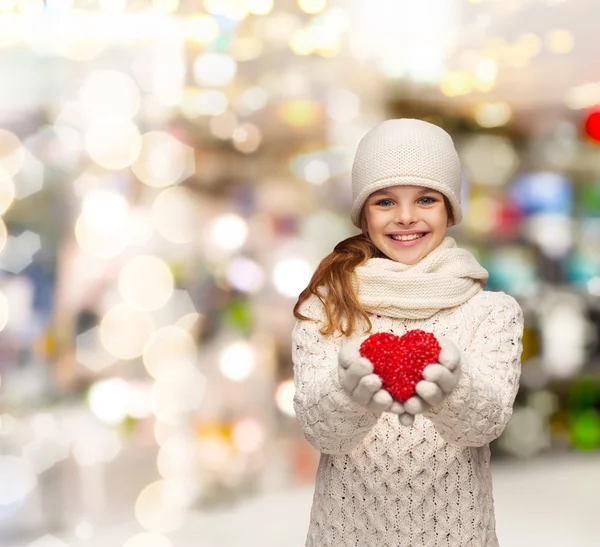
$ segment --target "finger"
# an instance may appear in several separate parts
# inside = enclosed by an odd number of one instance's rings
[[[441,364],[433,364],[426,367],[423,372],[423,378],[427,381],[436,383],[444,393],[450,393],[455,388],[458,381],[458,375],[453,373]]]
[[[438,362],[450,370],[455,370],[460,363],[461,356],[460,351],[452,341],[442,336],[437,337],[441,350],[438,358]]]
[[[393,400],[390,394],[386,390],[380,389],[372,396],[371,400],[367,406],[368,410],[377,411],[386,411],[392,406]]]
[[[414,422],[414,415],[413,415],[409,413],[403,413],[398,416],[399,421],[401,425],[406,426],[411,426]]]
[[[413,396],[407,400],[404,404],[405,411],[411,414],[420,414],[426,411],[430,408],[430,405],[425,402],[420,396]]]
[[[398,401],[394,401],[391,406],[390,408],[390,412],[397,414],[401,414],[405,412],[404,405]]]
[[[351,340],[342,345],[339,352],[338,359],[340,364],[343,368],[348,369],[352,364],[361,359],[360,350],[361,340]]]
[[[350,367],[345,371],[346,381],[346,385],[351,392],[355,390],[358,384],[362,378],[368,375],[371,375],[373,371],[373,366],[366,358],[360,358],[350,365]]]
[[[380,378],[374,374],[369,374],[361,378],[352,394],[353,399],[360,404],[367,406],[376,391],[380,389],[382,384]]]
[[[420,381],[416,386],[415,390],[426,403],[432,406],[435,406],[439,404],[443,401],[445,395],[441,388],[437,384],[433,382],[424,381]]]

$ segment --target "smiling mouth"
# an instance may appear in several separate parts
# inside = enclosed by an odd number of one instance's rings
[[[423,233],[404,236],[396,235],[388,235],[389,238],[398,241],[412,241],[423,238],[428,233],[424,232]]]

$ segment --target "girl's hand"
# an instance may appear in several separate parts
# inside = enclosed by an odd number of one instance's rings
[[[367,336],[361,338],[348,341],[341,347],[338,357],[338,371],[339,381],[342,387],[353,401],[373,412],[380,412],[392,410],[399,414],[403,409],[401,403],[394,402],[389,392],[383,389],[381,379],[373,371],[373,366],[371,362],[360,355],[360,346]]]
[[[424,379],[416,384],[416,395],[408,399],[404,404],[405,411],[412,415],[421,414],[428,411],[432,407],[441,404],[454,389],[458,383],[461,367],[461,353],[457,346],[447,338],[440,336],[436,336],[441,348],[438,363],[427,366],[423,372]],[[404,423],[401,415],[400,422]],[[405,416],[404,420],[409,421]]]

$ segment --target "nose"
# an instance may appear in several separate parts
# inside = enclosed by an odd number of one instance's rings
[[[408,204],[399,204],[396,209],[395,214],[395,222],[399,224],[407,225],[411,225],[417,221],[417,217],[415,208]]]

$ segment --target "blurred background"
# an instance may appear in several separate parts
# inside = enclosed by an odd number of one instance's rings
[[[349,221],[351,162],[359,138],[386,117],[417,117],[441,125],[453,135],[464,166],[464,222],[448,232],[491,272],[487,289],[504,291],[517,299],[525,312],[522,383],[508,428],[491,446],[498,533],[502,546],[599,546],[600,528],[591,510],[600,503],[600,221],[600,4],[593,0],[0,0],[0,545],[7,547],[296,547],[304,544],[318,455],[303,438],[294,418],[290,341],[293,305],[321,259],[342,239],[358,233]]]

